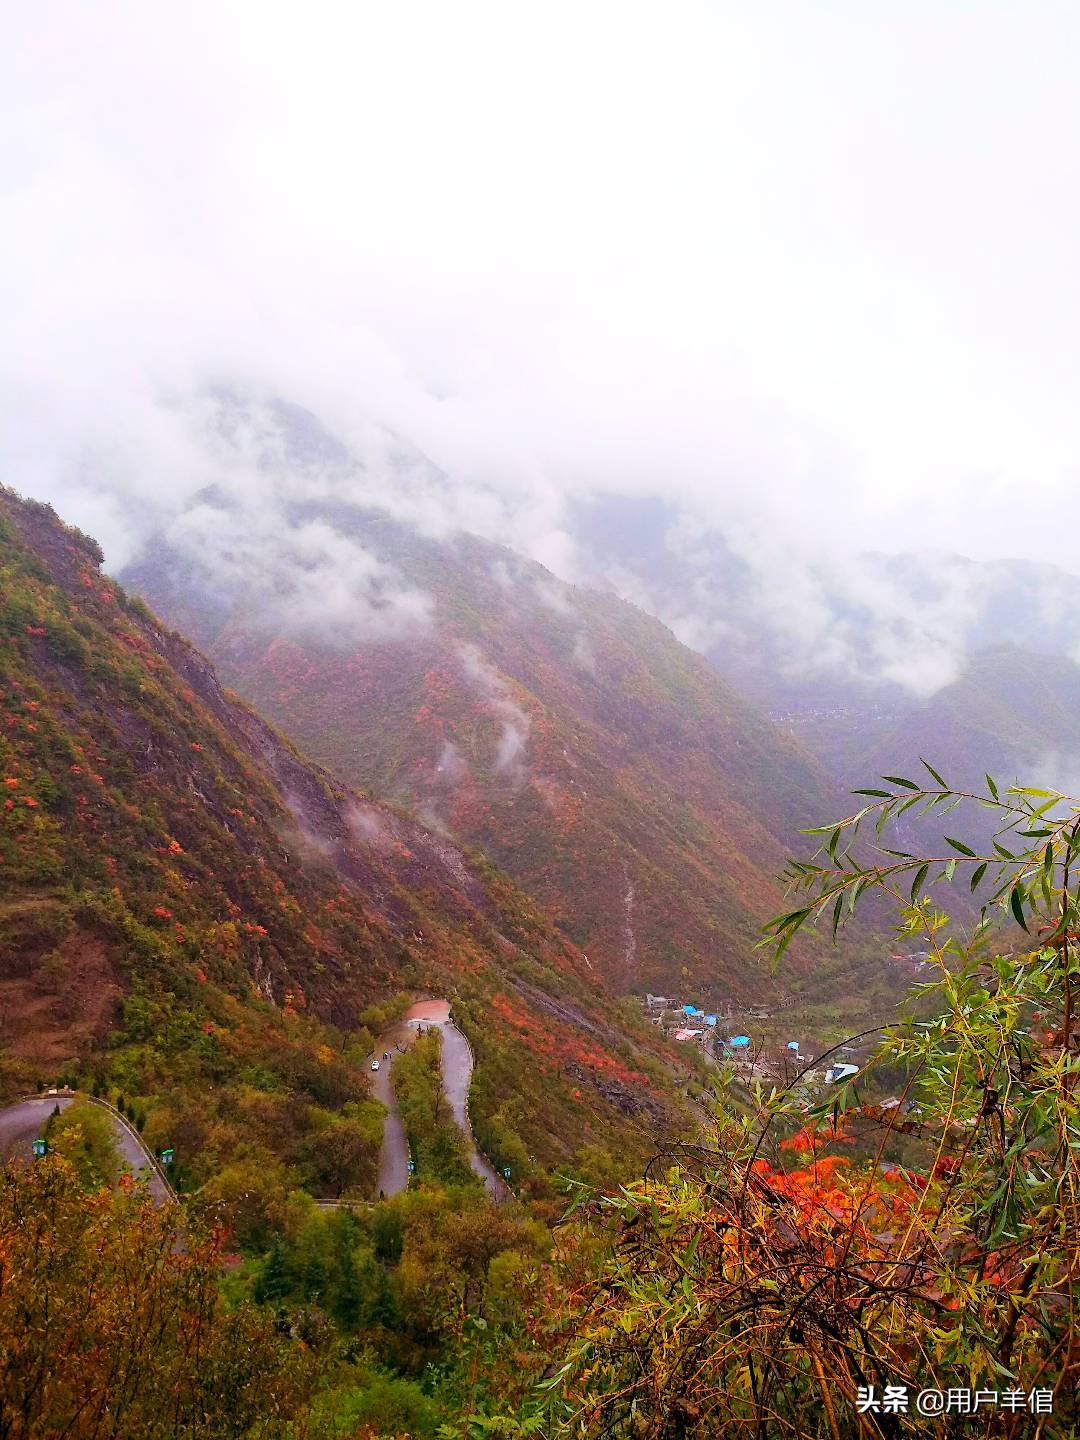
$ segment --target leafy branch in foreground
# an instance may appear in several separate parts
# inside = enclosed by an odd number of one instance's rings
[[[795,862],[788,871],[807,902],[768,927],[779,950],[805,923],[827,913],[837,918],[875,889],[897,899],[905,933],[925,932],[936,979],[916,987],[918,1006],[885,1031],[877,1049],[850,1083],[822,1088],[808,1075],[736,1106],[721,1088],[712,1143],[672,1146],[644,1181],[582,1205],[563,1238],[574,1305],[558,1332],[564,1349],[547,1382],[549,1427],[553,1436],[597,1437],[753,1435],[759,1440],[971,1435],[1072,1440],[1080,1431],[1077,1382],[1080,1377],[1080,1033],[1074,1001],[1080,970],[1076,898],[1080,808],[1059,793],[987,784],[986,794],[953,791],[928,764],[933,788],[897,775],[863,795],[872,802],[857,814],[811,832],[826,837],[813,863]],[[911,813],[945,815],[965,803],[994,812],[994,831],[986,846],[953,835],[927,856],[877,843],[877,856],[861,853],[859,831],[871,819],[879,843],[889,822]],[[972,891],[985,884],[987,896],[975,933],[964,939],[921,891],[962,869]],[[1032,937],[1017,954],[993,954],[989,912],[997,903]],[[922,1391],[984,1399],[928,1420],[915,1406]],[[911,1403],[888,1410],[880,1405],[887,1386],[898,1387]]]
[[[861,788],[852,792],[871,802],[843,819],[802,831],[808,835],[826,837],[813,860],[790,860],[784,874],[793,893],[803,896],[805,902],[771,920],[764,943],[779,958],[802,927],[827,918],[833,935],[869,889],[884,890],[901,904],[915,904],[929,885],[953,881],[959,867],[966,873],[969,891],[983,896],[977,934],[989,927],[994,906],[1006,911],[1026,932],[1037,926],[1052,946],[1078,927],[1078,898],[1070,893],[1069,876],[1075,875],[1080,854],[1080,810],[1063,792],[1012,785],[1003,791],[988,773],[984,793],[951,789],[936,769],[921,761],[934,784],[930,787],[903,776],[882,776],[891,789]],[[943,835],[943,853],[925,856],[884,844],[883,837],[905,815],[917,820],[933,815],[943,816],[962,806],[993,815],[986,840],[979,848],[950,835]],[[869,846],[860,843],[871,825],[875,836]]]
[[[36,1164],[10,1164],[0,1175],[0,1435],[18,1440],[65,1436],[72,1440],[167,1439],[183,1435],[211,1440],[298,1440],[307,1433],[303,1417],[320,1373],[320,1357],[280,1334],[270,1318],[248,1305],[227,1309],[218,1290],[224,1235],[202,1236],[185,1224],[176,1206],[155,1206],[145,1189],[125,1177],[116,1188],[86,1195],[74,1166],[61,1156],[52,1156]]]

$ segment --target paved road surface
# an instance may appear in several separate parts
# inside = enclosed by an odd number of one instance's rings
[[[392,1195],[407,1188],[409,1180],[409,1149],[403,1125],[397,1109],[392,1087],[391,1074],[393,1059],[398,1055],[398,1047],[407,1048],[415,1038],[417,1031],[403,1020],[378,1037],[379,1048],[373,1058],[380,1059],[380,1072],[372,1074],[372,1093],[387,1109],[376,1191],[376,1195]],[[392,1054],[390,1062],[383,1058],[387,1049]]]
[[[478,1150],[469,1120],[467,1105],[474,1059],[464,1034],[449,1021],[449,1003],[445,1000],[428,1000],[413,1004],[403,1019],[380,1036],[372,1057],[380,1059],[380,1070],[371,1074],[373,1095],[387,1108],[376,1193],[390,1196],[408,1187],[409,1148],[392,1090],[392,1062],[399,1052],[411,1045],[422,1028],[437,1025],[442,1033],[442,1060],[443,1084],[454,1118],[466,1137],[469,1165],[495,1199],[506,1198],[512,1192]],[[19,1158],[32,1159],[32,1140],[42,1134],[49,1115],[58,1104],[62,1111],[73,1103],[73,1096],[44,1096],[28,1098],[0,1112],[0,1160]],[[170,1192],[137,1133],[106,1106],[123,1162],[139,1177],[148,1176],[150,1195],[159,1204],[170,1198]],[[383,1057],[386,1050],[392,1052],[389,1062]]]
[[[464,1034],[448,1021],[442,1024],[442,1052],[443,1082],[453,1113],[467,1140],[471,1167],[496,1199],[509,1194],[509,1188],[477,1148],[468,1114],[467,1105],[473,1066],[472,1053]]]
[[[412,1043],[422,1028],[435,1024],[442,1032],[442,1060],[443,1084],[455,1119],[466,1137],[470,1166],[496,1199],[510,1195],[509,1189],[478,1150],[468,1117],[467,1104],[473,1066],[472,1053],[464,1035],[449,1020],[450,1005],[446,1000],[420,1001],[411,1006],[403,1019],[380,1036],[373,1057],[380,1059],[380,1071],[372,1075],[373,1093],[387,1108],[377,1190],[388,1196],[407,1188],[409,1151],[404,1131],[393,1096],[391,1070],[400,1045],[403,1050]],[[390,1062],[383,1058],[386,1050],[391,1052]]]
[[[43,1134],[48,1117],[58,1105],[62,1112],[74,1102],[74,1096],[41,1096],[23,1100],[0,1112],[0,1159],[33,1159],[32,1141]],[[112,1110],[104,1109],[111,1121],[119,1152],[123,1161],[138,1178],[147,1177],[151,1196],[158,1205],[172,1197],[136,1131],[129,1128]]]

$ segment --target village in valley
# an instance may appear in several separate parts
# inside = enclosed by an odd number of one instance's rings
[[[828,1052],[819,1066],[814,1063],[820,1048],[817,1042],[789,1034],[783,1023],[783,1013],[792,1007],[788,999],[739,1007],[734,1001],[719,1002],[711,1010],[694,1002],[647,992],[642,1001],[648,1020],[672,1040],[701,1055],[706,1064],[730,1063],[737,1078],[745,1082],[784,1085],[799,1079],[803,1085],[827,1084],[845,1080],[857,1074],[865,1057],[858,1046],[848,1043]]]

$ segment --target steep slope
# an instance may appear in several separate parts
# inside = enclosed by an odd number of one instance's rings
[[[1023,774],[1031,784],[1071,784],[1077,750],[1077,627],[1080,620],[1080,577],[1050,564],[1008,560],[978,561],[936,551],[852,554],[838,565],[827,556],[791,553],[791,575],[762,556],[749,558],[721,533],[694,534],[674,508],[658,501],[614,498],[580,503],[570,527],[595,575],[634,597],[702,649],[721,674],[765,707],[774,720],[844,784],[859,784],[884,770],[907,773],[922,753],[963,783],[979,782],[988,770],[1004,780]]]
[[[359,1066],[391,996],[405,987],[430,986],[451,997],[477,1052],[475,1118],[493,1144],[518,1145],[543,1164],[570,1157],[582,1143],[638,1148],[669,1118],[658,1040],[612,1017],[584,959],[509,882],[435,833],[346,789],[303,758],[253,711],[223,691],[207,659],[100,572],[95,542],[61,524],[51,510],[0,490],[0,1080],[7,1095],[60,1074],[122,1094],[147,1114],[147,1135],[178,1146],[197,1177],[240,1153],[317,1188],[348,1154],[358,1184],[377,1156],[379,1122]],[[524,1020],[524,1029],[498,1021],[500,1005]]]
[[[970,657],[961,675],[903,718],[862,741],[845,760],[846,778],[894,767],[912,754],[923,754],[946,773],[952,784],[980,787],[988,770],[1003,784],[1019,778],[1024,784],[1075,789],[1080,777],[1080,668],[1068,658],[1031,653],[1012,645],[1001,645]]]
[[[194,546],[159,539],[124,579],[162,613],[191,630],[234,686],[343,781],[391,799],[458,839],[481,848],[533,895],[616,990],[677,987],[685,976],[716,995],[747,996],[770,982],[753,955],[759,923],[784,899],[774,879],[797,830],[841,804],[814,763],[657,621],[613,595],[570,587],[510,551],[474,537],[428,538],[380,513],[331,503],[287,506],[272,556],[253,556],[243,534],[248,518],[222,495],[203,495],[200,531],[218,537],[210,561]],[[360,555],[394,595],[412,596],[412,622],[405,634],[360,633],[334,619],[329,591],[323,623],[303,605],[303,540],[318,526],[354,561]]]
[[[985,775],[990,774],[1002,791],[1012,783],[1077,793],[1080,777],[1080,667],[1066,657],[1042,655],[1006,643],[968,657],[958,678],[922,702],[909,701],[898,715],[882,708],[855,717],[843,707],[838,711],[801,710],[788,719],[795,733],[827,763],[847,787],[874,785],[882,775],[902,775],[934,784],[919,761],[924,758],[956,789],[986,794]],[[999,817],[976,804],[965,804],[950,814],[949,832],[982,852],[989,846]],[[893,832],[893,844],[906,850],[935,852],[940,845],[941,819],[932,815],[921,821],[916,810],[901,818]],[[964,891],[954,890],[947,901],[955,915],[967,918],[971,912]]]

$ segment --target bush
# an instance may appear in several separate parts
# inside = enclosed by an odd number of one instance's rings
[[[216,1291],[221,1254],[216,1246],[180,1228],[173,1207],[156,1209],[138,1189],[130,1186],[105,1196],[85,1197],[72,1164],[51,1156],[35,1166],[12,1167],[0,1174],[0,1248],[6,1260],[0,1292],[0,1434],[25,1436],[106,1434],[164,1440],[182,1433],[223,1440],[227,1437],[284,1437],[304,1410],[315,1379],[312,1357],[274,1333],[271,1323],[247,1305],[226,1314]]]
[[[872,802],[857,816],[823,829],[824,851],[789,871],[801,903],[769,927],[780,950],[803,925],[819,918],[835,925],[863,895],[885,890],[902,908],[902,934],[922,936],[936,973],[860,1074],[821,1097],[797,1088],[757,1095],[747,1110],[720,1098],[715,1145],[669,1159],[665,1172],[609,1198],[566,1250],[579,1307],[563,1383],[551,1408],[552,1433],[582,1435],[646,1433],[703,1437],[749,1430],[766,1437],[855,1434],[859,1390],[905,1385],[911,1396],[911,1417],[891,1416],[890,1435],[916,1428],[915,1397],[919,1390],[1013,1392],[1030,1419],[1028,1390],[1054,1391],[1053,1415],[1039,1432],[1063,1438],[1077,1433],[1080,1366],[1074,1319],[1080,1300],[1080,1189],[1073,1138],[1080,1135],[1077,1043],[1080,1038],[1080,808],[1060,796],[1018,787],[967,797],[950,790],[932,770],[932,789],[904,779],[863,792]],[[996,814],[1001,828],[981,849],[947,838],[934,859],[889,848],[878,862],[857,839],[862,818],[880,818],[884,829],[916,804],[926,814],[967,801]],[[986,897],[972,934],[957,933],[926,893],[963,867],[970,890]],[[885,1112],[863,1098],[877,1065],[907,1074],[901,1105]],[[981,1433],[1018,1433],[1003,1410]],[[883,1157],[898,1136],[908,1149],[902,1166]],[[579,1274],[599,1248],[600,1270],[583,1286]]]
[[[46,1126],[46,1136],[50,1151],[67,1159],[84,1187],[92,1191],[119,1179],[123,1167],[111,1118],[106,1111],[86,1101],[76,1101],[64,1110],[55,1109]]]

